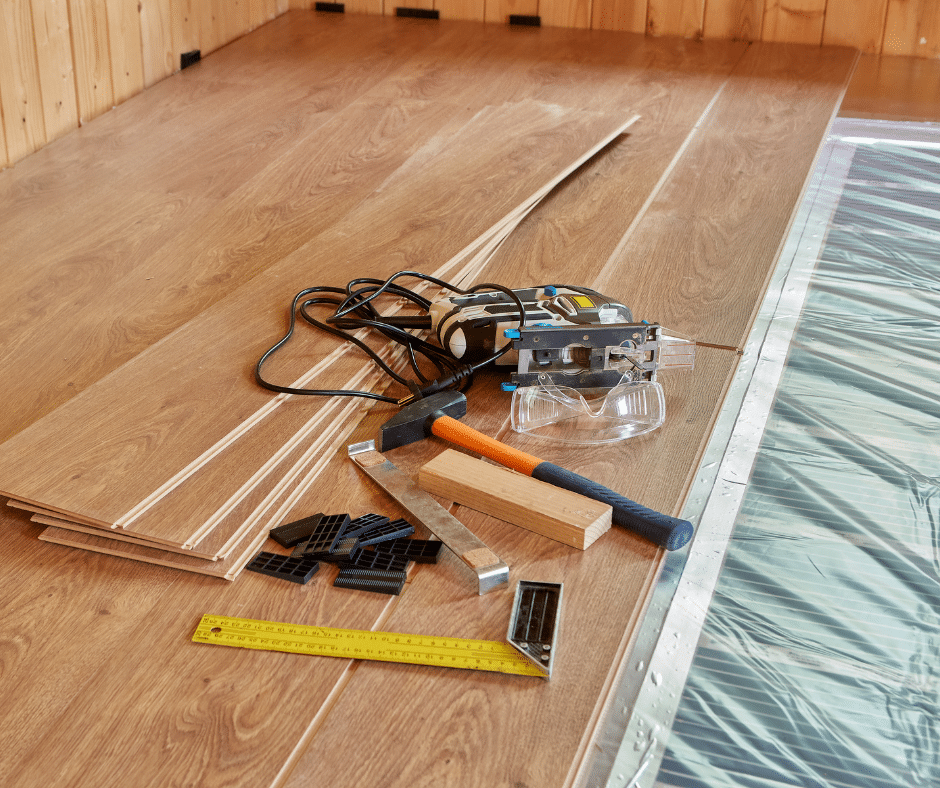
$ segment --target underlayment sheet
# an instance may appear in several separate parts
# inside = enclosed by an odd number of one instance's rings
[[[850,151],[845,181],[825,185],[841,194],[813,274],[766,427],[655,784],[680,788],[875,788],[940,785],[940,253],[940,129],[928,126],[896,131],[875,123],[868,132],[844,128],[837,143]],[[609,785],[650,785],[652,774],[625,773],[611,777]],[[648,737],[641,737],[631,749],[642,755]],[[901,136],[903,144],[882,141]]]

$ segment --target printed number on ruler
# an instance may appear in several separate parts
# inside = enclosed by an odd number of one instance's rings
[[[510,645],[501,642],[321,627],[219,616],[206,614],[201,620],[192,638],[194,642],[310,655],[338,657],[489,671],[532,676],[544,676],[541,672]]]

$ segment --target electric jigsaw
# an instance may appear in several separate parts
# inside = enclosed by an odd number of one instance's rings
[[[470,363],[490,356],[510,344],[512,349],[496,360],[497,365],[517,365],[509,382],[502,384],[505,390],[550,383],[577,389],[603,389],[622,384],[656,380],[657,372],[665,368],[691,368],[694,361],[694,342],[683,337],[667,334],[659,324],[635,321],[630,309],[623,303],[590,289],[563,285],[546,285],[513,290],[523,308],[522,320],[518,303],[505,292],[483,292],[445,298],[430,304],[432,331],[441,345],[457,359]]]

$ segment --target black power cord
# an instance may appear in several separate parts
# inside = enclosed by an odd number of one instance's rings
[[[510,343],[487,358],[472,364],[463,363],[446,350],[423,339],[410,331],[431,329],[430,301],[412,290],[395,282],[402,278],[409,277],[423,280],[460,295],[495,290],[508,295],[519,309],[520,325],[524,325],[524,306],[515,292],[500,285],[485,282],[465,290],[432,276],[412,271],[400,271],[385,280],[362,278],[352,280],[345,287],[315,286],[302,290],[294,296],[290,309],[289,326],[286,334],[262,355],[255,366],[255,379],[260,386],[275,392],[297,395],[362,397],[401,405],[446,389],[466,390],[472,384],[474,372],[491,363],[511,349]],[[360,390],[298,388],[276,384],[265,379],[262,374],[262,366],[290,340],[294,333],[298,315],[309,324],[351,343],[361,350],[393,380],[409,389],[410,395],[400,398]],[[364,328],[371,329],[406,348],[410,367],[416,379],[412,380],[397,373],[380,358],[379,354],[352,333]],[[384,316],[377,310],[376,303],[382,296],[409,301],[427,313],[422,315]],[[318,319],[311,314],[312,308],[332,307],[332,313],[324,319]],[[437,371],[430,379],[420,367],[422,358]]]

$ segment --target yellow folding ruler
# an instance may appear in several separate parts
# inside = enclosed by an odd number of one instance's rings
[[[546,673],[508,643],[432,636],[333,628],[237,618],[205,614],[191,639],[195,642],[245,648],[351,659],[360,659],[499,672],[520,675],[545,677]]]

